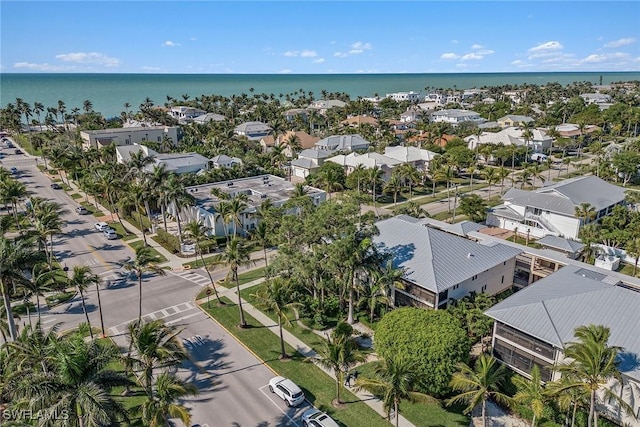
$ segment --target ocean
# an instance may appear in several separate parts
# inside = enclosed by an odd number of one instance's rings
[[[64,102],[68,113],[75,107],[82,109],[84,100],[91,100],[94,109],[107,117],[118,116],[124,109],[124,103],[130,103],[134,112],[148,96],[156,105],[163,105],[169,96],[181,100],[184,93],[192,99],[201,95],[217,94],[224,96],[239,95],[243,93],[250,95],[263,93],[273,94],[277,97],[302,90],[313,93],[315,98],[320,98],[323,90],[331,92],[344,92],[355,98],[359,96],[366,97],[394,92],[407,91],[425,92],[425,88],[449,88],[466,89],[507,84],[521,84],[525,83],[541,85],[551,82],[566,84],[585,81],[598,84],[601,77],[603,84],[619,81],[640,80],[640,72],[587,72],[583,73],[486,73],[468,74],[464,73],[442,74],[299,74],[256,75],[242,74],[37,74],[0,73],[0,103],[3,107],[19,98],[33,106],[33,102],[40,102],[46,107],[57,107],[59,99]]]

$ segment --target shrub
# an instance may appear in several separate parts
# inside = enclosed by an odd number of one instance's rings
[[[164,229],[158,228],[157,233],[155,240],[171,253],[180,253],[180,241],[178,237],[165,231]]]

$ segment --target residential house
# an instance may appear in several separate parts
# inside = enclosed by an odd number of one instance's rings
[[[295,136],[298,140],[301,150],[313,148],[320,139],[319,137],[309,135],[309,134],[303,131],[288,131],[282,135],[278,135],[277,139],[272,135],[261,138],[259,142],[262,148],[263,152],[267,153],[271,151],[273,147],[283,145],[284,147],[284,154],[289,158],[293,157],[293,149],[288,145],[288,141]]]
[[[320,149],[306,149],[298,153],[298,158],[291,161],[291,177],[292,181],[297,181],[304,180],[306,177],[315,172],[321,167],[326,159],[332,156],[334,152]]]
[[[560,137],[567,138],[571,138],[576,139],[582,135],[582,131],[580,130],[580,126],[575,124],[566,123],[556,126],[555,129]],[[601,129],[597,126],[589,125],[584,128],[584,134],[589,134]]]
[[[287,121],[288,122],[290,123],[294,121],[296,117],[300,117],[306,122],[308,118],[308,113],[306,109],[296,108],[292,109],[290,109],[283,112],[283,115]]]
[[[598,104],[596,105],[604,104],[608,104],[612,102],[611,96],[607,94],[597,93],[587,93],[579,95],[588,104]]]
[[[362,154],[354,153],[353,152],[345,156],[341,154],[328,158],[326,161],[339,164],[339,165],[343,166],[347,175],[351,173],[356,167],[360,166],[366,169],[371,169],[378,167],[382,173],[382,180],[386,181],[390,179],[394,168],[404,162],[375,152],[370,152]]]
[[[549,234],[572,239],[578,239],[580,228],[584,225],[584,221],[575,215],[575,209],[583,203],[587,203],[595,209],[596,215],[594,222],[610,213],[616,205],[624,204],[625,198],[625,189],[607,182],[595,176],[581,176],[576,178],[566,180],[531,191],[511,188],[502,196],[503,204],[495,207],[488,214],[486,224],[510,230],[517,230],[521,233],[528,233],[533,237],[539,238]]]
[[[173,143],[177,143],[179,138],[179,128],[168,126],[141,126],[139,127],[113,128],[108,129],[80,131],[80,135],[82,140],[83,148],[87,149],[91,147],[98,148],[108,145],[120,146],[138,144],[148,141],[152,141],[160,143],[165,139],[170,139]]]
[[[620,347],[619,369],[622,375],[622,383],[611,380],[608,386],[634,409],[631,416],[620,409],[616,401],[605,396],[602,390],[598,391],[597,407],[600,414],[620,425],[639,427],[640,403],[637,392],[640,388],[640,365],[637,361],[640,357],[640,317],[637,312],[640,305],[640,293],[638,289],[626,286],[617,275],[604,273],[576,266],[568,266],[516,293],[487,310],[485,314],[495,320],[492,342],[493,355],[500,361],[521,375],[530,378],[532,367],[537,366],[544,382],[560,379],[561,374],[553,368],[565,362],[563,353],[568,343],[577,341],[574,334],[576,327],[592,325],[603,325],[610,329],[609,345]]]
[[[389,93],[385,95],[386,98],[390,98],[397,102],[402,102],[407,101],[412,103],[416,103],[423,99],[423,98],[419,92],[410,91],[408,92],[401,92]]]
[[[379,124],[377,119],[373,117],[364,115],[356,115],[358,116],[353,116],[346,119],[341,122],[342,125],[353,127],[358,127],[361,125],[366,124],[377,128]]]
[[[342,151],[347,151],[368,150],[370,143],[363,138],[358,134],[353,134],[351,135],[335,135],[322,139],[315,144],[315,148],[319,150],[324,150],[333,152]]]
[[[475,134],[464,138],[468,144],[468,148],[474,150],[480,145],[489,144],[500,145],[513,145],[524,146],[526,144],[530,147],[532,152],[540,152],[548,150],[552,146],[553,138],[546,133],[544,129],[531,129],[531,138],[526,141],[523,137],[524,131],[518,127],[508,127],[496,132],[482,132],[479,136]]]
[[[470,110],[456,109],[447,109],[443,110],[436,111],[431,114],[431,118],[432,122],[440,122],[449,123],[455,126],[463,122],[483,123],[486,120],[480,116],[480,114]]]
[[[344,102],[339,100],[316,100],[310,104],[307,108],[307,110],[314,110],[321,114],[325,115],[327,111],[332,108],[342,108],[348,105]]]
[[[571,259],[576,259],[580,256],[585,245],[578,241],[572,239],[568,239],[553,235],[547,235],[536,241],[536,243],[540,245],[544,248],[555,250],[564,254]]]
[[[407,305],[435,309],[446,308],[452,300],[458,300],[473,293],[485,293],[493,295],[510,288],[513,284],[513,275],[516,257],[522,250],[501,244],[486,245],[447,232],[423,225],[420,220],[402,215],[376,222],[379,233],[373,239],[378,248],[392,257],[394,267],[403,270],[402,281],[405,289],[393,289],[394,304],[398,306]]]
[[[235,127],[234,130],[235,134],[246,137],[251,140],[257,141],[266,136],[270,134],[272,130],[270,126],[264,123],[257,121],[250,121],[241,124]]]
[[[169,113],[172,117],[177,119],[181,123],[185,123],[190,121],[194,119],[199,116],[206,114],[207,112],[203,110],[191,107],[185,106],[175,106],[170,109]]]
[[[201,221],[204,226],[210,229],[212,235],[220,237],[236,234],[245,235],[255,228],[261,219],[256,213],[264,201],[270,200],[273,206],[279,207],[289,200],[295,188],[294,184],[282,178],[270,174],[194,186],[186,188],[186,192],[195,198],[195,204],[182,209],[181,214],[181,220],[185,222],[194,220]],[[218,207],[221,201],[241,194],[246,196],[247,208],[241,213],[239,224],[226,223],[221,216]],[[310,198],[314,205],[318,205],[326,200],[326,193],[322,190],[306,186],[306,196]],[[169,210],[171,214],[175,214],[175,209],[172,205]]]
[[[214,168],[225,168],[229,169],[235,166],[240,166],[240,168],[243,164],[241,159],[237,157],[232,157],[222,154],[212,157],[211,160],[211,166]]]
[[[206,113],[193,118],[192,123],[204,124],[212,122],[221,122],[226,120],[226,117],[223,115],[215,113]]]
[[[145,155],[153,158],[152,162],[144,168],[151,172],[155,166],[164,165],[166,170],[177,174],[190,173],[196,173],[210,168],[210,161],[205,157],[197,153],[159,153],[143,145],[116,146],[116,155],[117,163],[127,163],[130,159],[132,153],[142,151]]]
[[[403,163],[411,164],[419,170],[428,170],[429,164],[437,155],[437,154],[431,151],[411,146],[387,146],[385,149],[384,155],[391,158],[401,161]]]
[[[497,121],[500,127],[504,128],[513,127],[517,127],[527,123],[532,123],[536,120],[528,116],[520,115],[506,115],[506,116],[499,118]]]
[[[407,110],[400,115],[400,121],[403,123],[411,123],[422,119],[424,114],[423,110],[419,107],[414,105],[415,106],[410,106]]]

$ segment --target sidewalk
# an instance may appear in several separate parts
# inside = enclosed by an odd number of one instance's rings
[[[277,336],[278,336],[278,327],[276,323],[266,315],[243,299],[241,299],[244,311],[253,317]],[[313,360],[317,357],[317,353],[294,335],[285,329],[283,329],[283,335],[285,342],[295,349],[299,353],[308,359]],[[380,400],[368,392],[357,391],[352,387],[346,387],[354,394],[384,418],[386,419],[386,413]],[[233,301],[237,301],[237,294],[234,288],[220,290],[220,295],[228,297]],[[401,415],[399,417],[399,426],[404,427],[416,427]],[[249,287],[254,286],[264,281],[264,279],[258,279],[254,281],[243,285],[242,284],[241,289],[245,289]],[[334,372],[314,363],[328,375],[335,380]],[[206,303],[206,299],[200,299],[196,304]],[[395,420],[392,420],[395,425]]]

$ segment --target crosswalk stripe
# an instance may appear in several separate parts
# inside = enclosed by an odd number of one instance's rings
[[[143,315],[144,320],[156,320],[178,315],[185,312],[196,309],[195,305],[191,302],[184,302],[171,307],[167,307],[163,309],[159,310]],[[117,335],[126,331],[126,327],[128,324],[137,319],[133,319],[123,323],[109,328],[110,333],[113,335]],[[185,318],[193,316],[190,314],[185,316]],[[174,322],[172,319],[170,322]]]

